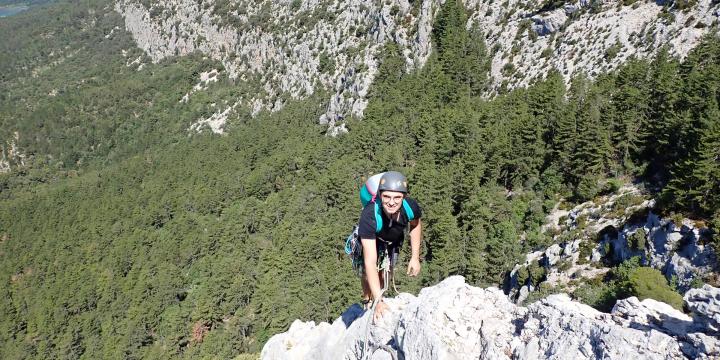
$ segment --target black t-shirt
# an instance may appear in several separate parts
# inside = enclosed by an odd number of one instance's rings
[[[391,221],[386,215],[382,209],[382,205],[378,202],[379,211],[382,221],[382,228],[380,232],[376,234],[376,228],[377,224],[375,214],[375,203],[370,202],[363,210],[360,217],[359,224],[358,234],[361,239],[374,239],[379,238],[393,246],[400,246],[404,240],[405,234],[405,230],[408,226],[409,222],[408,216],[403,206],[401,206],[399,219],[396,221]],[[419,205],[414,199],[406,198],[407,203],[414,214],[414,220],[420,219],[422,215],[422,211]]]

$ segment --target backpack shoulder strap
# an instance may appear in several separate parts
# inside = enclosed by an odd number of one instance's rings
[[[412,209],[406,199],[403,199],[402,204],[403,207],[408,217],[408,221],[410,221],[414,220],[415,215]]]
[[[381,211],[380,207],[376,201],[374,204],[375,213],[374,211],[376,223],[376,234],[380,233],[382,229],[383,224],[382,221],[382,217],[380,211]]]

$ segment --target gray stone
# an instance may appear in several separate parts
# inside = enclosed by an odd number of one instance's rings
[[[562,249],[559,244],[555,244],[549,247],[546,249],[545,254],[548,266],[552,266],[559,262],[561,257],[560,256],[563,250]]]
[[[535,290],[534,286],[530,285],[525,285],[520,288],[517,298],[516,303],[516,304],[520,304],[524,302],[527,298],[530,293]]]
[[[618,300],[611,313],[616,317],[627,320],[626,326],[637,327],[646,327],[662,331],[672,335],[678,336],[685,335],[693,326],[692,318],[669,305],[652,299],[646,299],[641,302],[637,297],[631,297],[623,300]]]
[[[425,359],[682,359],[688,357],[707,359],[716,357],[718,346],[717,339],[701,332],[685,332],[711,328],[698,326],[687,316],[665,304],[650,300],[638,301],[635,297],[619,302],[611,314],[602,313],[586,305],[573,301],[565,294],[552,295],[527,307],[516,306],[497,288],[482,289],[467,285],[462,277],[453,276],[432,287],[423,289],[417,297],[407,294],[386,300],[391,309],[377,324],[369,324],[371,312],[364,312],[355,305],[331,325],[324,323],[318,324],[296,321],[287,332],[273,336],[265,345],[261,354],[262,359],[357,359],[372,351],[371,359],[387,358],[393,352],[408,360]],[[686,295],[696,313],[705,318],[717,316],[717,288],[704,288]],[[364,353],[365,338],[370,344]],[[703,322],[716,324],[717,319]]]
[[[567,15],[565,9],[557,9],[551,12],[533,16],[531,19],[534,23],[533,28],[537,33],[537,34],[542,36],[551,34],[559,31],[561,27],[567,19]]]
[[[711,336],[701,333],[692,333],[682,338],[685,342],[681,343],[681,348],[685,355],[693,359],[713,359],[715,360],[720,359],[720,340],[715,336]]]
[[[567,15],[571,15],[580,10],[580,6],[579,6],[575,4],[565,4],[563,8],[565,12]]]
[[[710,334],[720,335],[720,288],[716,288],[706,284],[701,289],[692,289],[687,292],[684,297],[687,308],[692,311],[692,315],[703,331]]]

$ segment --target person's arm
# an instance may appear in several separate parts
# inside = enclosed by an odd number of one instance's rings
[[[380,282],[377,269],[376,270],[377,258],[376,239],[371,239],[363,238],[361,239],[363,250],[364,270],[373,299],[376,300],[380,299],[381,291]]]
[[[376,321],[381,317],[383,313],[389,309],[387,305],[382,300],[381,295],[381,287],[378,272],[376,267],[377,257],[376,240],[372,239],[362,238],[361,240],[363,248],[363,254],[365,274],[372,296],[374,302],[376,302],[375,309],[373,316],[374,321]]]
[[[411,258],[408,264],[407,275],[413,276],[417,276],[419,274],[421,266],[420,263],[420,246],[422,238],[422,225],[420,219],[417,219],[410,222],[410,234],[411,254]]]

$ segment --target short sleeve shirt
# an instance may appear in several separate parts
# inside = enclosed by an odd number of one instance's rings
[[[403,242],[405,235],[405,231],[408,227],[409,219],[404,207],[399,208],[401,213],[397,221],[391,221],[380,208],[380,215],[382,219],[382,228],[380,232],[376,234],[375,202],[370,202],[363,210],[360,217],[359,224],[358,234],[361,239],[374,239],[379,238],[395,246],[399,246]],[[414,219],[420,219],[422,215],[422,210],[418,203],[413,198],[406,198],[407,203],[414,214]],[[383,206],[378,203],[378,206]]]

